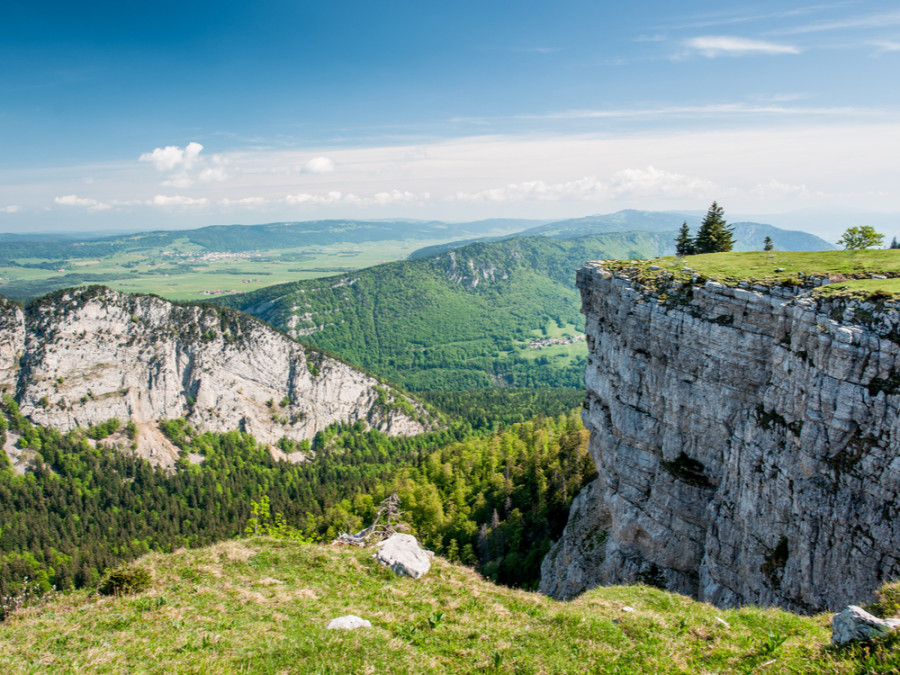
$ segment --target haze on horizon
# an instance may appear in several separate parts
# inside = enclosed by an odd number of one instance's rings
[[[731,3],[689,0],[676,6],[656,0],[628,4],[569,0],[554,5],[528,0],[515,4],[459,2],[444,6],[410,2],[301,2],[91,3],[83,5],[54,1],[9,7],[0,30],[0,148],[0,232],[136,230],[326,218],[422,218],[459,221],[495,217],[565,218],[624,209],[698,211],[717,199],[729,214],[802,214],[770,219],[773,225],[801,228],[831,238],[861,212],[900,214],[900,90],[895,86],[900,58],[900,7],[888,0]]]

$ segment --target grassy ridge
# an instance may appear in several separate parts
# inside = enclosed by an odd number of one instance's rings
[[[102,598],[82,591],[16,614],[0,626],[0,670],[9,673],[79,672],[214,673],[704,673],[832,673],[897,672],[900,662],[897,636],[872,646],[838,651],[829,647],[828,616],[801,617],[775,609],[722,610],[643,585],[595,589],[566,604],[532,593],[495,586],[468,570],[435,557],[430,573],[418,581],[395,575],[371,560],[371,550],[341,549],[266,538],[227,541],[205,549],[166,555],[150,554],[134,564],[152,573],[151,587],[141,594]],[[328,620],[351,613],[372,621],[372,630],[326,631]]]
[[[612,264],[618,267],[638,267],[646,269],[652,265],[675,274],[676,278],[687,280],[696,272],[709,279],[729,284],[745,281],[767,285],[783,284],[792,285],[803,284],[809,277],[830,279],[830,283],[817,289],[815,293],[832,294],[850,294],[865,297],[900,294],[900,250],[880,249],[876,250],[804,252],[792,251],[764,251],[705,254],[679,258],[668,256],[638,263],[623,261]]]
[[[540,337],[575,338],[582,323],[580,301],[574,285],[574,271],[587,260],[599,257],[641,257],[658,254],[671,244],[667,234],[625,233],[561,240],[539,237],[471,244],[434,257],[394,262],[339,276],[275,286],[241,296],[222,298],[219,302],[251,313],[286,331],[294,330],[303,340],[328,350],[414,391],[475,389],[496,386],[533,387],[580,387],[587,350],[581,341],[548,351],[529,348]],[[552,333],[570,325],[565,335]]]

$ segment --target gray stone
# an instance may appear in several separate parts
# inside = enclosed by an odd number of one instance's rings
[[[430,570],[430,558],[432,554],[420,547],[415,537],[411,535],[398,533],[376,544],[378,550],[374,557],[380,563],[392,569],[396,574],[410,576],[417,580]]]
[[[801,612],[837,611],[853,603],[868,602],[885,579],[900,578],[900,374],[900,312],[895,302],[879,305],[808,295],[814,284],[786,293],[759,285],[740,290],[717,283],[695,284],[691,293],[650,285],[592,262],[578,272],[589,351],[583,419],[591,434],[589,449],[600,476],[575,500],[567,527],[544,561],[540,589],[555,597],[567,597],[593,586],[648,580],[719,606],[776,605]],[[684,299],[682,303],[651,303],[661,293]]]
[[[334,630],[352,630],[362,628],[371,628],[372,626],[370,622],[355,615],[345,615],[331,620],[326,627],[327,629]]]
[[[833,617],[832,624],[832,643],[836,645],[843,645],[851,642],[867,640],[885,635],[900,627],[900,619],[881,619],[876,617],[857,606],[852,605]]]

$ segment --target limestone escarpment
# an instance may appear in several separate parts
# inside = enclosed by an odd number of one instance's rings
[[[391,435],[420,434],[428,423],[424,410],[351,366],[298,343],[258,321],[234,311],[202,306],[176,305],[154,296],[127,296],[101,287],[62,291],[36,301],[23,310],[11,302],[0,308],[0,389],[13,390],[21,411],[35,422],[65,430],[97,424],[113,417],[137,423],[139,451],[158,463],[171,464],[174,451],[154,426],[159,419],[184,417],[198,429],[213,431],[243,430],[272,445],[284,437],[297,441],[312,438],[319,430],[337,421],[366,423]],[[298,453],[288,459],[303,459]]]
[[[574,505],[566,532],[544,560],[541,590],[565,598],[594,585],[646,581],[720,605],[772,604],[807,613],[867,601],[882,581],[900,576],[900,313],[894,304],[813,297],[803,288],[726,287],[717,283],[647,282],[636,273],[612,272],[599,262],[578,271],[589,350],[583,418],[591,433],[590,449],[600,477]]]

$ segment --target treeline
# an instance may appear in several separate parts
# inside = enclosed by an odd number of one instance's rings
[[[240,534],[250,515],[252,502],[267,495],[273,513],[282,513],[287,523],[315,539],[329,542],[337,533],[365,526],[383,497],[397,490],[414,531],[436,552],[472,565],[505,584],[532,585],[536,582],[543,553],[564,525],[569,501],[595,471],[586,451],[586,437],[577,414],[534,420],[488,435],[474,434],[468,424],[412,438],[392,438],[357,425],[335,425],[316,436],[314,461],[297,465],[273,460],[267,448],[243,432],[199,434],[181,419],[162,426],[183,452],[175,472],[158,469],[127,452],[129,425],[107,424],[89,434],[97,439],[113,432],[106,442],[118,439],[125,451],[91,440],[86,430],[65,433],[33,425],[20,414],[14,401],[6,397],[0,417],[0,436],[13,431],[22,445],[37,453],[26,475],[15,474],[4,452],[0,454],[0,589],[2,596],[18,594],[26,581],[42,590],[94,586],[105,569],[152,550],[169,551],[182,546],[199,546]],[[202,464],[192,463],[190,452],[202,456]]]

